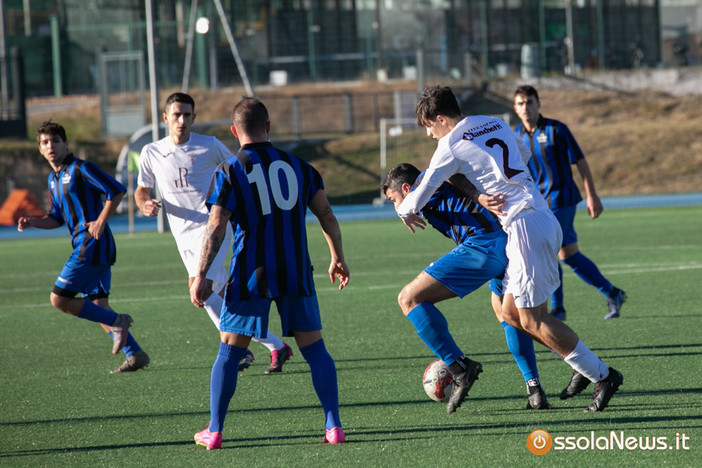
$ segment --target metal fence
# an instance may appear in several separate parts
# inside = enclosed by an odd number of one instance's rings
[[[519,72],[523,45],[528,44],[535,49],[539,73],[576,72],[590,68],[603,69],[694,65],[700,60],[702,32],[702,5],[696,1],[635,0],[259,0],[230,0],[221,2],[253,86],[269,85],[274,77],[285,76],[286,83],[368,79],[375,80],[420,77],[483,80]],[[7,24],[7,42],[25,50],[28,94],[33,95],[58,93],[77,94],[98,93],[98,57],[103,53],[147,51],[143,0],[64,0],[60,2],[12,2],[3,10]],[[158,79],[163,87],[181,86],[187,43],[192,40],[192,66],[189,79],[193,86],[214,88],[242,83],[219,17],[209,0],[154,0]],[[202,34],[188,35],[190,18],[199,18]]]

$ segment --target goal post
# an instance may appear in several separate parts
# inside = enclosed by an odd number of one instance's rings
[[[413,163],[421,170],[427,165],[435,147],[435,142],[426,136],[426,130],[418,125],[415,118],[382,118],[379,126],[380,136],[380,184],[382,184],[389,169],[400,163],[405,162]],[[372,202],[377,205],[381,205],[388,201],[381,189],[378,197]]]

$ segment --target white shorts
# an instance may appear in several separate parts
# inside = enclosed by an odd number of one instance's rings
[[[562,232],[558,221],[549,209],[536,210],[528,208],[521,211],[512,221],[506,231],[508,235],[506,251],[508,263],[504,277],[503,284],[505,294],[513,294],[517,308],[533,308],[545,303],[560,284],[558,269],[558,252],[561,246],[562,238]]]
[[[177,237],[174,235],[180,255],[189,277],[195,277],[198,271],[203,239],[206,229],[206,223],[194,229],[190,229],[186,234],[181,234]],[[213,288],[214,292],[223,288],[228,278],[228,254],[231,250],[232,242],[232,230],[228,225],[219,251],[205,277],[218,284],[219,288]]]
[[[225,260],[230,249],[230,245],[223,243],[209,270],[206,275],[206,278],[223,287],[226,282],[228,277],[228,273]],[[197,250],[187,249],[183,250],[179,250],[182,260],[186,268],[189,277],[196,277],[199,266],[201,247],[198,247]]]

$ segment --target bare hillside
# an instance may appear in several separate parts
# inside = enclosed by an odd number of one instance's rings
[[[702,133],[699,116],[702,105],[702,95],[674,96],[654,91],[621,92],[605,90],[572,90],[564,91],[545,89],[540,91],[543,115],[563,121],[570,127],[589,161],[600,195],[613,195],[684,192],[698,192],[702,190]],[[329,194],[337,203],[369,202],[379,191],[379,136],[375,133],[365,132],[345,135],[322,136],[320,140],[297,146],[295,152],[312,162],[324,176]],[[105,167],[113,166],[124,140],[99,141],[99,110],[95,99],[85,99],[84,103],[67,110],[52,110],[45,100],[29,103],[29,108],[39,109],[30,116],[29,128],[34,129],[43,119],[52,118],[66,125],[73,149],[76,153],[94,160]],[[24,180],[32,180],[39,185],[45,184],[44,174],[49,170],[31,142],[3,142],[0,146],[0,176],[14,178],[20,188]],[[228,119],[233,105],[243,94],[242,90],[230,89],[214,92],[193,90],[197,105],[198,121]],[[272,91],[279,100],[281,94],[305,95],[343,93],[367,93],[371,91],[394,89],[388,86],[348,84],[298,88],[292,87],[259,92],[264,102]],[[429,160],[434,143],[427,138],[407,149],[406,160],[421,164]],[[306,117],[320,122],[343,118],[339,110],[321,103],[306,111]],[[492,92],[493,104],[502,106],[502,112],[509,111],[511,106],[511,91]],[[282,119],[290,119],[289,108],[272,105],[271,116],[273,127]],[[230,147],[237,147],[231,135],[225,133],[219,137]],[[413,91],[412,84],[402,84],[402,89]],[[479,108],[471,113],[485,113],[489,111]],[[30,174],[42,175],[31,179]]]

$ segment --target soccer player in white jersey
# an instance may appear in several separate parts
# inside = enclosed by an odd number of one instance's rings
[[[397,211],[409,229],[424,228],[425,222],[417,215],[440,185],[454,174],[461,173],[482,193],[503,195],[505,204],[497,213],[508,237],[506,250],[508,263],[503,282],[504,290],[502,318],[515,327],[525,332],[563,358],[575,370],[572,379],[560,396],[562,400],[571,397],[583,391],[592,382],[596,383],[593,400],[585,412],[603,411],[623,381],[622,374],[603,363],[578,337],[568,326],[548,313],[547,300],[559,284],[557,254],[561,245],[562,234],[560,226],[532,180],[526,163],[530,156],[530,150],[515,134],[506,123],[496,118],[485,116],[463,117],[457,100],[449,87],[434,86],[425,89],[417,105],[416,112],[418,123],[426,128],[427,135],[437,140],[438,144],[424,177],[418,187],[405,198]],[[458,389],[451,396],[457,406],[461,404],[472,385],[476,374],[470,366],[473,361],[464,356],[455,362],[465,362],[464,371],[454,375]]]
[[[138,186],[135,192],[135,201],[140,211],[147,217],[157,216],[162,203],[183,262],[188,272],[190,287],[196,275],[202,242],[209,215],[205,202],[216,167],[231,156],[231,151],[215,137],[192,133],[191,128],[196,116],[194,99],[186,93],[174,93],[167,98],[163,118],[169,128],[169,136],[149,144],[142,149],[139,164]],[[204,307],[218,330],[222,303],[221,293],[228,276],[225,264],[228,248],[222,248],[207,274],[207,297]],[[266,374],[281,372],[283,364],[292,356],[292,349],[269,330],[266,339],[253,339],[271,350],[271,365],[265,370]],[[239,370],[247,369],[253,360],[253,354],[248,351],[239,364]],[[163,201],[151,198],[151,191],[156,184]],[[224,246],[231,245],[231,230],[228,230]]]

